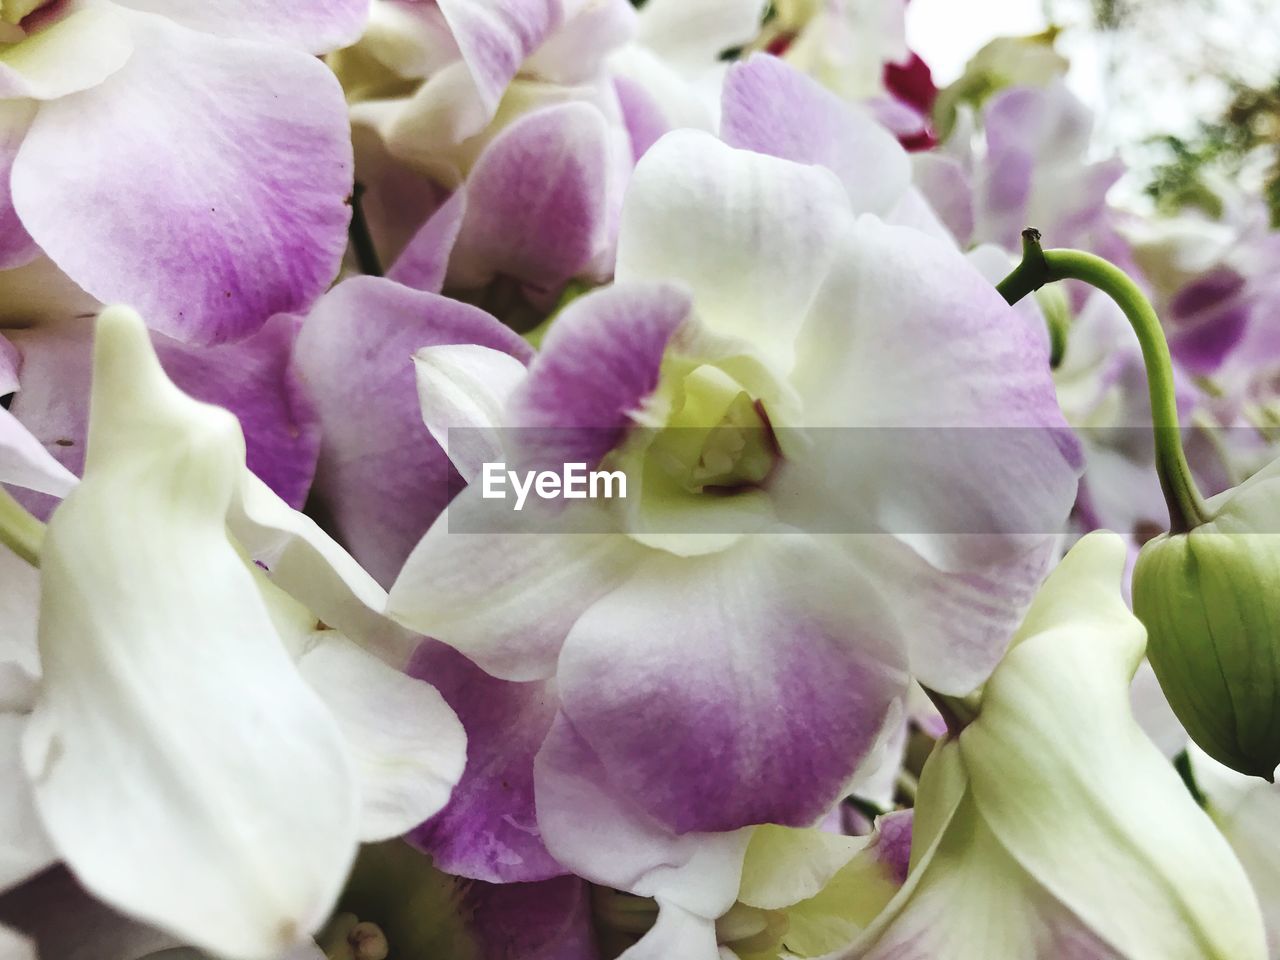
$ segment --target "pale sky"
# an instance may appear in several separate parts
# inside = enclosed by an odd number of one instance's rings
[[[1097,138],[1101,152],[1118,147],[1130,163],[1140,164],[1152,154],[1140,145],[1145,138],[1164,133],[1186,134],[1194,132],[1197,118],[1214,118],[1228,100],[1228,92],[1215,74],[1228,70],[1259,86],[1280,76],[1280,0],[1146,0],[1139,27],[1110,38],[1080,27],[1089,23],[1090,0],[911,0],[908,9],[908,41],[930,66],[940,87],[959,77],[968,58],[995,36],[1036,33],[1048,26],[1046,7],[1066,29],[1058,41],[1059,50],[1073,62],[1067,83],[1098,115]]]

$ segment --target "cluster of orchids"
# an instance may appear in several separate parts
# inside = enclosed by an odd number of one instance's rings
[[[1280,244],[1261,197],[1233,182],[1210,182],[1214,209],[1139,215],[1107,200],[1124,166],[1099,153],[1050,35],[994,40],[946,90],[907,44],[903,0],[0,0],[0,960],[1276,960],[1280,949],[1280,445]]]

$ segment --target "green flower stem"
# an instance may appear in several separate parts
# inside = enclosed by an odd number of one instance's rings
[[[996,288],[1008,303],[1012,304],[1048,283],[1066,279],[1075,279],[1093,286],[1112,298],[1122,310],[1138,337],[1148,382],[1159,479],[1169,509],[1172,533],[1186,532],[1209,519],[1209,511],[1193,479],[1182,444],[1169,348],[1156,313],[1138,286],[1120,269],[1099,257],[1077,250],[1041,250],[1039,231],[1028,229],[1023,232],[1023,260]]]
[[[0,542],[33,567],[38,567],[40,552],[45,532],[45,525],[38,520],[27,511],[6,491],[0,486]]]

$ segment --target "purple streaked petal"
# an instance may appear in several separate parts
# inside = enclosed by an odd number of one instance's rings
[[[505,89],[522,64],[551,34],[561,21],[561,3],[555,0],[440,0],[438,4],[452,32],[483,103],[490,113],[495,111]]]
[[[905,883],[909,867],[912,842],[914,810],[894,810],[876,818],[875,830],[870,844],[867,849],[899,885]]]
[[[147,17],[135,27],[140,45],[126,66],[100,86],[42,105],[19,151],[12,175],[14,205],[31,236],[68,275],[99,301],[132,303],[157,330],[186,341],[207,344],[237,339],[256,331],[273,313],[304,310],[335,276],[346,244],[352,164],[346,106],[337,80],[321,62],[302,53],[249,42],[217,39]]]
[[[516,389],[509,403],[514,425],[524,429],[514,434],[528,460],[547,468],[581,461],[591,468],[622,441],[640,409],[658,385],[661,366],[668,345],[691,315],[692,305],[686,293],[678,287],[655,283],[620,283],[579,298],[567,307],[553,325],[523,384]]]
[[[467,180],[468,202],[450,266],[451,279],[463,287],[480,286],[496,275],[505,275],[540,290],[556,291],[569,279],[583,271],[610,244],[608,198],[608,133],[603,115],[590,104],[575,102],[538,110],[521,118],[502,131],[483,152]]]
[[[1191,375],[1209,376],[1216,372],[1245,336],[1254,313],[1247,302],[1237,301],[1197,318],[1197,322],[1169,334],[1170,352]]]
[[[160,359],[172,381],[191,396],[225,407],[237,416],[246,437],[247,467],[292,507],[300,510],[306,500],[315,472],[320,445],[319,417],[291,362],[300,327],[296,318],[282,315],[271,318],[257,333],[239,343],[197,349],[157,335],[154,339]]]
[[[751,831],[677,834],[645,813],[625,790],[610,779],[609,774],[580,732],[562,713],[556,718],[535,762],[535,784],[539,821],[551,852],[577,874],[593,882],[644,896],[653,896],[707,918],[719,916],[735,902],[740,882],[742,866]]]
[[[11,188],[11,173],[14,160],[35,112],[35,105],[28,101],[0,101],[0,270],[7,270],[27,264],[38,256],[39,249],[22,224],[13,206]]]
[[[765,54],[756,54],[730,68],[724,87],[721,135],[727,144],[807,164],[822,165],[835,173],[847,189],[854,212],[887,213],[899,199],[912,178],[909,158],[893,136],[872,118],[778,58]]]
[[[427,220],[409,240],[386,275],[388,279],[417,290],[439,294],[443,287],[450,260],[462,226],[467,207],[467,194],[464,186],[458,188]]]
[[[906,678],[890,620],[871,592],[861,590],[852,567],[815,537],[779,534],[748,539],[717,555],[684,559],[654,551],[628,580],[589,608],[572,628],[561,653],[558,675],[563,711],[594,750],[617,787],[657,820],[676,832],[729,830],[761,822],[807,827],[828,809],[877,742],[891,708],[905,690]]]
[[[220,0],[215,4],[202,0],[115,0],[122,6],[158,14],[181,25],[218,36],[250,40],[268,39],[270,43],[285,45],[313,54],[323,54],[349,45],[359,39],[369,15],[370,0],[272,0],[268,4],[255,0]]]
[[[935,152],[917,154],[912,158],[914,183],[962,248],[969,247],[974,231],[974,198],[969,176],[960,162],[954,158]]]
[[[659,103],[643,84],[633,78],[621,74],[612,78],[632,150],[632,158],[637,161],[666,133],[672,128]]]
[[[386,275],[407,285],[434,292],[441,292],[427,285],[432,267],[425,262],[435,256],[425,249],[400,267],[398,261],[416,236],[453,195],[449,189],[393,156],[388,150],[386,142],[373,120],[353,114],[351,131],[355,157],[356,179],[364,189],[360,199],[361,208],[381,264],[391,266]],[[435,225],[441,229],[441,236],[430,234],[422,242],[424,247],[434,247],[440,242],[439,253],[447,259],[457,230],[445,229],[449,214]],[[393,275],[399,268],[410,272],[408,277],[402,278]]]
[[[428,639],[416,651],[407,669],[410,675],[435,685],[467,729],[467,766],[445,809],[409,833],[408,841],[431,856],[434,864],[447,873],[495,883],[527,882],[555,877],[568,872],[548,852],[542,840],[534,806],[533,761],[559,705],[552,682],[514,683],[493,678],[455,650]]]
[[[1086,162],[1093,118],[1088,110],[1059,80],[1043,88],[1021,87],[1008,89],[994,96],[984,110],[984,126],[988,148],[985,171],[976,180],[978,238],[997,242],[1009,249],[1016,249],[1020,230],[1032,222],[1057,244],[1071,245],[1074,240],[1097,224],[1104,208],[1106,193],[1125,170],[1118,159],[1094,163]]]
[[[320,441],[316,414],[289,365],[298,327],[292,317],[273,317],[258,333],[237,343],[197,349],[154,333],[152,339],[167,374],[191,397],[224,407],[237,415],[245,436],[248,466],[292,506],[300,507],[307,497],[315,469]],[[22,389],[14,398],[10,409],[53,453],[56,458],[76,475],[83,469],[87,428],[92,328],[88,323],[13,332],[14,340],[23,357]],[[47,501],[29,502],[41,515],[47,515],[53,505]]]
[[[306,319],[298,341],[296,364],[318,411],[323,436],[315,485],[318,501],[331,518],[336,535],[380,583],[391,584],[407,556],[462,482],[422,421],[412,355],[424,345],[472,343],[503,351],[523,361],[532,351],[522,339],[481,310],[437,295],[416,291],[381,278],[356,277],[341,284],[319,301]]]

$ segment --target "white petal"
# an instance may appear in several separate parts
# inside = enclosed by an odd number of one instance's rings
[[[321,631],[298,665],[304,677],[332,711],[348,743],[360,783],[362,804],[361,840],[371,842],[399,836],[441,810],[461,777],[466,757],[466,735],[456,715],[432,685],[399,672],[334,631]]]
[[[1078,543],[1050,578],[1026,618],[1013,647],[984,690],[980,719],[961,734],[960,745],[978,809],[1002,846],[1089,929],[1133,960],[1263,957],[1262,924],[1247,878],[1222,836],[1190,797],[1177,773],[1131,717],[1128,686],[1145,650],[1145,631],[1125,605],[1120,589],[1127,551],[1116,534],[1096,534]]]
[[[845,836],[816,829],[794,829],[766,823],[754,830],[744,863],[742,884],[737,898],[740,902],[763,909],[780,909],[817,895],[839,871],[849,864],[868,844],[870,838]]]
[[[86,5],[23,41],[0,48],[0,99],[27,98],[50,100],[98,85],[122,67],[134,51],[127,18],[110,4]]]
[[[458,495],[415,548],[389,593],[388,613],[406,626],[455,647],[496,678],[523,681],[553,677],[561,645],[582,612],[618,585],[645,550],[623,535],[597,532],[607,528],[589,505],[582,508],[583,522],[575,528],[572,510],[550,519],[531,502],[518,514],[502,501],[484,501],[479,485],[471,485]]]
[[[18,713],[0,713],[0,892],[20,883],[55,862],[57,857],[37,816],[30,787],[21,765],[20,746],[26,718]],[[7,957],[0,949],[0,957]]]
[[[846,190],[830,171],[728,147],[708,134],[683,129],[666,135],[646,153],[637,166],[625,200],[619,236],[616,276],[618,280],[681,281],[691,289],[700,320],[714,333],[747,339],[786,372],[797,331],[836,250],[836,238],[851,221]]]
[[[433,437],[448,454],[455,467],[469,484],[477,478],[483,463],[504,461],[502,438],[498,431],[503,425],[502,413],[509,395],[525,377],[526,371],[523,363],[506,353],[476,344],[455,344],[423,348],[415,356],[418,389],[424,420]]]
[[[638,19],[637,40],[677,66],[694,69],[710,65],[729,49],[744,45],[756,37],[766,5],[762,0],[649,0],[641,8]]]
[[[227,523],[238,542],[269,569],[272,581],[315,613],[326,625],[334,627],[397,667],[406,663],[418,640],[382,615],[388,597],[382,587],[339,545],[311,519],[286,505],[268,486],[246,469],[242,471]]]
[[[8,549],[0,546],[0,618],[0,710],[26,710],[30,708],[34,691],[34,681],[39,673],[36,629],[39,601],[40,581],[38,571]]]
[[[52,516],[42,557],[43,588],[39,628],[43,682],[23,743],[24,760],[42,820],[60,853],[91,893],[121,910],[225,957],[265,960],[300,942],[327,917],[355,854],[359,798],[344,741],[331,715],[298,673],[276,631],[249,567],[226,536],[225,517],[244,467],[244,441],[232,415],[184,397],[164,376],[139,316],[113,307],[98,320],[86,478]]]
[[[77,482],[77,478],[52,456],[48,451],[7,409],[0,407],[0,483],[10,484],[57,496],[65,496]]]
[[[676,905],[659,901],[660,909],[656,923],[638,942],[620,955],[617,960],[670,960],[677,957],[681,960],[717,960],[722,956],[717,946],[714,920],[699,916]]]

